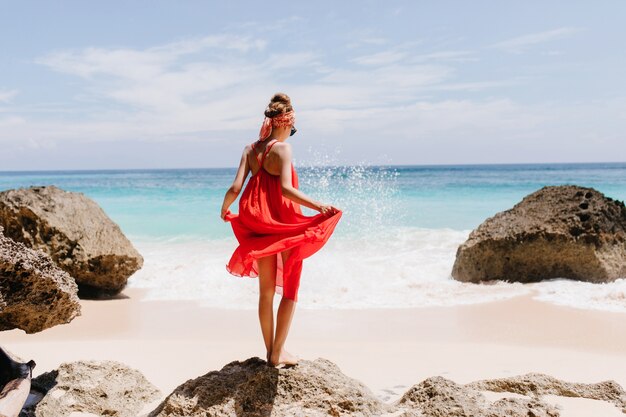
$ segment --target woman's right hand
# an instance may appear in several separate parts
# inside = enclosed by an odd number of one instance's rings
[[[323,214],[327,216],[333,215],[340,211],[339,209],[331,205],[324,204],[320,204],[318,211]]]

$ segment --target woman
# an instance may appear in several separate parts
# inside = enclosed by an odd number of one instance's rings
[[[295,116],[290,99],[286,94],[276,93],[265,111],[265,118],[257,141],[245,147],[234,182],[225,195],[221,213],[222,220],[230,222],[239,245],[226,267],[231,274],[238,276],[259,277],[259,302],[258,313],[267,353],[266,358],[270,366],[295,365],[298,359],[283,348],[295,309],[303,259],[310,256],[322,247],[331,235],[342,213],[335,207],[317,202],[298,190],[298,178],[291,159],[291,146],[285,141],[295,133]],[[229,207],[236,199],[249,173],[252,174],[240,199],[238,215],[230,213]],[[274,335],[273,301],[275,292],[283,295],[276,316],[276,330]],[[301,212],[300,205],[319,211],[316,216],[304,216]]]

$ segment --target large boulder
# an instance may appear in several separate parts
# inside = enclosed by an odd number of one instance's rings
[[[113,222],[95,202],[80,193],[67,192],[54,186],[47,186],[5,191],[0,193],[0,226],[5,227],[5,235],[32,248],[41,250],[49,254],[56,263],[73,277],[85,293],[115,294],[124,288],[129,277],[143,266],[143,258],[124,235],[117,224]]]
[[[16,242],[4,236],[0,226],[0,331],[18,328],[30,333],[34,333],[59,324],[67,323],[80,314],[80,304],[77,294],[77,286],[73,279],[53,262],[50,257],[42,252],[27,248],[24,244]]]
[[[476,282],[492,280],[531,282],[554,278],[565,278],[600,283],[626,277],[626,208],[623,202],[614,200],[593,189],[571,185],[558,186],[547,186],[527,196],[512,208],[489,218],[470,234],[466,242],[458,248],[452,274],[454,279],[466,282]]]
[[[384,404],[374,396],[370,390],[361,383],[344,375],[334,363],[324,359],[317,359],[313,361],[301,360],[297,366],[279,369],[268,366],[266,362],[258,358],[251,358],[242,362],[236,361],[228,364],[219,371],[214,371],[185,383],[176,388],[150,416],[154,417],[247,416],[274,416],[379,416],[392,410],[392,406]]]
[[[32,380],[31,396],[36,399],[21,412],[20,417],[53,417],[77,415],[111,416],[122,417],[135,417],[141,414],[145,407],[161,397],[159,390],[148,381],[140,372],[114,361],[80,361],[69,363],[64,363],[56,370],[43,374]]]

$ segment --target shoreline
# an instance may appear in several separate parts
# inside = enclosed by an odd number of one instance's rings
[[[429,164],[379,164],[363,165],[369,168],[438,168],[462,167],[467,168],[514,166],[544,166],[548,165],[565,166],[574,166],[613,165],[620,166],[626,164],[626,161],[597,161],[583,162],[579,161],[571,162],[502,162],[480,163],[451,163]],[[16,174],[21,175],[34,173],[39,174],[90,173],[142,172],[151,171],[189,171],[226,170],[235,172],[238,166],[220,167],[199,167],[178,167],[156,168],[152,167],[136,168],[138,167],[130,168],[73,169],[20,170],[0,170],[0,175],[11,175]],[[323,167],[364,166],[360,163],[356,162],[351,164],[331,165],[304,165],[300,168],[319,167]]]

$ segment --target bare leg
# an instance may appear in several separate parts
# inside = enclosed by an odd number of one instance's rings
[[[276,255],[271,255],[257,260],[259,272],[259,299],[258,314],[262,332],[266,348],[266,360],[269,362],[272,351],[274,334],[273,309],[273,303],[275,291],[276,279],[276,270],[277,260]]]
[[[277,315],[277,324],[275,338],[274,338],[272,351],[270,359],[270,363],[274,366],[280,364],[297,364],[297,358],[289,353],[283,348],[289,331],[294,312],[295,312],[296,302],[283,296],[280,303]],[[288,257],[291,251],[285,251],[281,253],[284,262]]]

